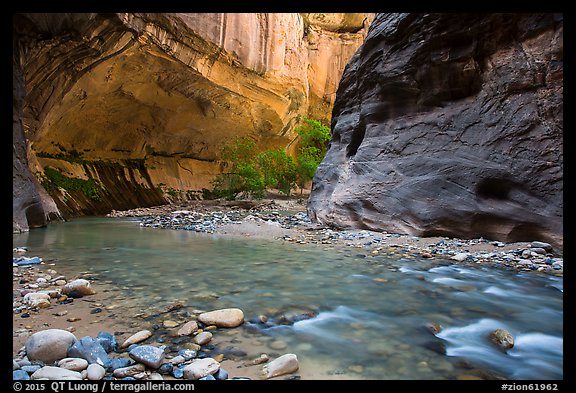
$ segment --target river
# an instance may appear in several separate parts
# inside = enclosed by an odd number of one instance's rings
[[[534,272],[516,272],[493,268],[460,266],[447,259],[397,258],[385,255],[364,255],[346,246],[292,244],[284,242],[234,238],[183,231],[139,227],[138,220],[125,218],[82,218],[13,236],[13,247],[27,246],[29,253],[53,262],[59,273],[71,277],[87,271],[99,280],[94,284],[106,286],[127,319],[175,301],[181,301],[191,309],[241,308],[249,322],[220,337],[216,342],[234,349],[239,356],[251,357],[263,352],[271,354],[296,353],[300,362],[299,374],[305,379],[454,379],[468,375],[497,376],[509,379],[563,379],[563,278]],[[505,353],[488,340],[489,333],[496,328],[507,329],[515,338],[515,346]],[[425,326],[431,323],[442,325],[442,330],[435,336]],[[281,314],[297,322],[284,325],[277,323]],[[260,315],[268,316],[268,324],[256,323]]]

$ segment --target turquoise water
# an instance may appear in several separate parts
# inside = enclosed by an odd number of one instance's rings
[[[125,317],[152,310],[178,300],[191,309],[242,308],[247,320],[255,320],[232,331],[234,345],[249,355],[262,353],[296,353],[301,363],[299,373],[303,378],[392,379],[453,379],[481,371],[509,379],[563,379],[563,278],[532,272],[518,273],[487,268],[473,268],[454,265],[448,260],[393,258],[382,255],[363,255],[362,250],[324,245],[299,245],[275,241],[228,238],[185,231],[143,228],[133,219],[86,218],[52,225],[13,237],[13,246],[29,246],[28,256],[41,256],[60,273],[72,278],[80,272],[90,272],[100,280],[94,285],[109,285],[108,296],[116,297]],[[487,339],[489,331],[503,327],[515,337],[516,346],[504,354]],[[280,315],[293,316],[307,313],[315,316],[289,325],[264,325],[254,322],[261,314],[273,321]],[[443,329],[436,337],[423,327],[428,323],[439,323]]]

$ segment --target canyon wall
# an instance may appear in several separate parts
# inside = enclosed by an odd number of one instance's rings
[[[14,231],[27,230],[27,215],[45,217],[38,225],[61,212],[65,217],[82,214],[103,214],[111,210],[160,204],[179,199],[198,198],[201,189],[210,187],[211,180],[224,169],[220,154],[222,146],[236,137],[251,136],[262,148],[282,146],[290,151],[297,136],[293,129],[306,117],[329,121],[338,82],[348,60],[362,43],[373,15],[369,14],[15,14],[13,22],[14,38],[14,73],[21,81],[19,90],[14,92],[14,144]],[[48,198],[44,187],[54,199]]]
[[[424,236],[482,237],[506,241],[543,240],[561,246],[563,239],[563,15],[540,14],[378,14],[370,27],[368,35],[345,69],[336,97],[332,118],[332,137],[327,154],[316,174],[308,207],[310,216],[318,222],[339,227],[363,228]]]

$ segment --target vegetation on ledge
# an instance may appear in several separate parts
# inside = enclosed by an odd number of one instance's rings
[[[327,150],[327,144],[330,138],[330,129],[316,120],[310,119],[304,119],[304,124],[296,129],[300,137],[300,148],[295,159],[287,154],[283,148],[265,150],[258,153],[256,142],[247,137],[237,138],[231,143],[225,146],[222,151],[222,156],[229,165],[229,171],[216,176],[212,183],[213,190],[203,190],[204,199],[218,198],[222,197],[232,201],[240,195],[262,198],[266,189],[275,188],[284,194],[289,196],[292,189],[299,187],[301,191],[306,183],[312,179]]]

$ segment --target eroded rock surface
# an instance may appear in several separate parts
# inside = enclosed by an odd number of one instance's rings
[[[317,172],[309,202],[309,215],[318,222],[340,227],[362,228],[425,236],[483,237],[506,241],[541,240],[562,245],[563,191],[563,21],[561,14],[379,14],[372,23],[365,42],[348,64],[338,90],[332,118],[332,139],[326,157]]]
[[[249,136],[263,147],[291,146],[297,136],[294,130],[302,116],[329,120],[337,86],[346,63],[363,41],[373,14],[303,14],[287,13],[120,14],[15,14],[14,25],[14,134],[18,138],[14,146],[14,231],[25,230],[27,225],[46,225],[38,191],[42,186],[30,184],[35,176],[42,180],[64,216],[107,213],[111,210],[157,205],[177,199],[195,199],[202,188],[210,188],[210,181],[223,170],[220,154],[223,145],[236,137]],[[26,138],[30,142],[29,166],[26,159]],[[49,166],[68,178],[45,171]],[[50,174],[59,178],[50,184],[45,181]],[[24,201],[17,193],[29,196]]]

